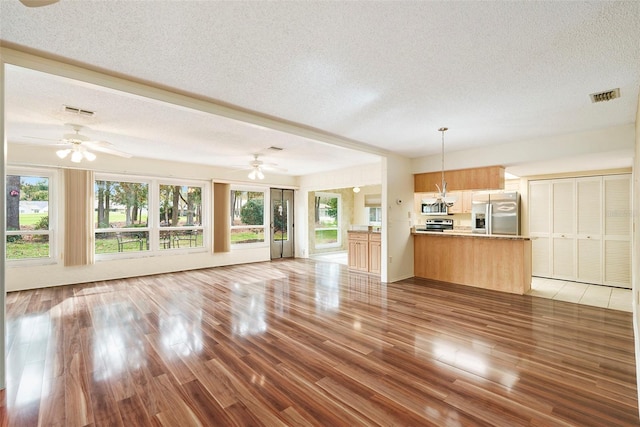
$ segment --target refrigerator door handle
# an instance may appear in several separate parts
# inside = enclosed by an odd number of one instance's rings
[[[488,203],[486,207],[486,211],[485,216],[487,223],[486,230],[486,234],[490,235],[491,234],[493,233],[493,226],[492,221],[493,223],[492,212],[492,204]]]

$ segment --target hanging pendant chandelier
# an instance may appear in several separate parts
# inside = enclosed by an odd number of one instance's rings
[[[453,206],[457,200],[456,196],[447,195],[446,183],[445,179],[444,168],[444,135],[448,128],[446,127],[442,127],[437,130],[442,133],[441,154],[441,185],[436,184],[436,186],[438,193],[436,197],[423,199],[423,203],[430,204],[443,204],[449,207]]]

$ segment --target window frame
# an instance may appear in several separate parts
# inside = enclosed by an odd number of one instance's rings
[[[96,241],[97,234],[120,233],[143,232],[147,232],[147,246],[151,249],[151,227],[150,223],[151,217],[151,210],[150,203],[152,188],[151,179],[137,176],[121,175],[95,172],[92,187],[92,218],[93,248],[94,256],[96,261],[108,259],[127,258],[133,258],[145,256],[150,256],[151,252],[150,249],[139,251],[131,251],[100,253],[96,253]],[[148,188],[147,212],[147,227],[142,227],[130,228],[114,227],[102,228],[96,227],[96,221],[94,220],[97,208],[96,201],[97,196],[95,190],[97,181],[120,182],[147,184]]]
[[[383,208],[375,206],[377,207],[367,207],[368,225],[377,226],[381,226],[382,220],[382,209]],[[373,212],[376,219],[372,220],[371,216]]]
[[[99,254],[95,253],[95,242],[93,246],[95,261],[118,259],[168,256],[187,253],[204,252],[210,250],[211,212],[209,195],[211,191],[211,183],[207,180],[200,180],[130,175],[124,175],[95,172],[93,190],[95,192],[95,181],[107,181],[141,183],[146,183],[148,187],[148,194],[147,207],[148,211],[147,222],[147,227],[125,228],[110,228],[96,229],[94,220],[92,221],[94,237],[98,229],[103,233],[116,232],[129,233],[137,231],[142,232],[147,232],[147,249],[140,251],[129,251],[105,253]],[[202,224],[196,226],[184,226],[160,227],[160,185],[196,187],[201,187]],[[187,230],[197,230],[202,233],[202,246],[190,247],[181,247],[161,248],[160,231],[178,231]],[[93,213],[96,208],[95,203],[96,195],[92,194],[94,204]]]
[[[257,228],[262,227],[264,239],[258,242],[236,243],[231,242],[231,250],[237,250],[264,247],[268,247],[270,244],[270,230],[268,226],[269,222],[269,213],[268,206],[270,205],[269,192],[268,188],[262,187],[242,185],[230,185],[230,192],[240,191],[243,192],[254,192],[263,194],[263,225],[237,226],[233,226],[233,218],[231,218],[229,233],[231,236],[232,231],[244,228]],[[232,206],[231,205],[229,215],[231,215]]]
[[[342,196],[340,193],[326,192],[315,192],[313,197],[328,197],[337,199],[337,204],[336,227],[318,227],[314,222],[314,249],[322,249],[342,247],[342,232],[341,228],[342,204]],[[337,238],[335,243],[330,243],[318,244],[315,238],[317,230],[332,230],[335,229],[337,234]],[[315,210],[315,204],[314,207]],[[315,217],[315,211],[314,214]]]
[[[154,246],[149,246],[156,248],[155,250],[162,253],[191,250],[191,251],[207,249],[207,239],[208,233],[205,233],[205,223],[208,223],[208,217],[209,213],[208,206],[209,183],[206,181],[201,181],[159,178],[155,182],[154,196],[153,198],[156,202],[156,210],[154,215],[148,219],[149,223],[153,218],[154,227],[157,231],[150,234],[149,244]],[[201,187],[201,199],[200,203],[202,211],[201,216],[203,221],[198,225],[191,225],[161,226],[160,215],[160,186]],[[177,247],[164,248],[160,249],[161,238],[159,234],[163,231],[167,232],[178,231],[194,231],[199,232],[202,236],[203,242],[203,246]],[[153,238],[150,237],[153,235],[155,239],[155,244]]]
[[[59,170],[47,168],[24,167],[16,166],[7,166],[5,173],[5,184],[6,182],[6,177],[11,175],[37,177],[43,177],[49,179],[48,188],[48,208],[49,225],[48,230],[14,230],[10,231],[6,229],[6,221],[5,224],[5,237],[12,235],[47,235],[49,238],[49,253],[48,257],[13,259],[7,259],[5,250],[5,265],[9,266],[26,266],[49,265],[58,263],[59,245],[58,241],[60,233],[63,228],[58,222],[59,215],[58,214],[59,205],[58,200]]]

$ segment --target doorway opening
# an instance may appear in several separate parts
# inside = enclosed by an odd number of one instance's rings
[[[271,230],[270,235],[270,245],[271,259],[290,258],[294,258],[294,225],[293,221],[294,215],[294,190],[288,189],[281,189],[271,188],[270,193],[271,221],[270,226]]]

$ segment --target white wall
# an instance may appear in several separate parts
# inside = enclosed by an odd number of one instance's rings
[[[505,166],[508,171],[518,176],[535,175],[590,170],[623,168],[632,166],[634,153],[635,135],[634,124],[628,124],[605,129],[550,137],[461,151],[446,151],[446,162],[445,169],[450,170],[496,165]],[[411,163],[411,170],[415,173],[429,172],[441,170],[441,154],[413,159]]]
[[[413,238],[411,233],[414,191],[414,178],[410,168],[410,159],[399,156],[388,156],[383,162],[382,203],[383,208],[382,243],[382,268],[381,279],[386,282],[392,282],[408,278],[413,276]]]
[[[634,319],[633,324],[634,328],[636,361],[636,371],[638,387],[638,396],[640,401],[640,362],[639,358],[640,352],[640,315],[638,302],[640,299],[640,94],[636,113],[635,130],[635,153],[633,173],[633,227],[632,264],[632,292],[633,300],[632,302]]]
[[[5,321],[6,315],[6,283],[5,264],[3,261],[0,265],[0,389],[5,389],[6,385],[5,365],[6,359],[5,345],[6,327]],[[2,139],[2,149],[0,153],[0,166],[1,186],[2,194],[6,195],[6,175],[5,171],[6,155],[6,140],[4,106],[4,66],[0,60],[0,135]],[[6,235],[5,237],[6,221],[6,200],[4,196],[0,198],[0,225],[2,228],[2,237],[0,240],[0,253],[4,260],[5,255]]]
[[[353,218],[352,223],[355,225],[368,225],[369,223],[368,211],[365,206],[365,195],[382,195],[382,185],[374,185],[372,186],[361,186],[360,189],[361,189],[359,193],[354,194],[354,203]]]

